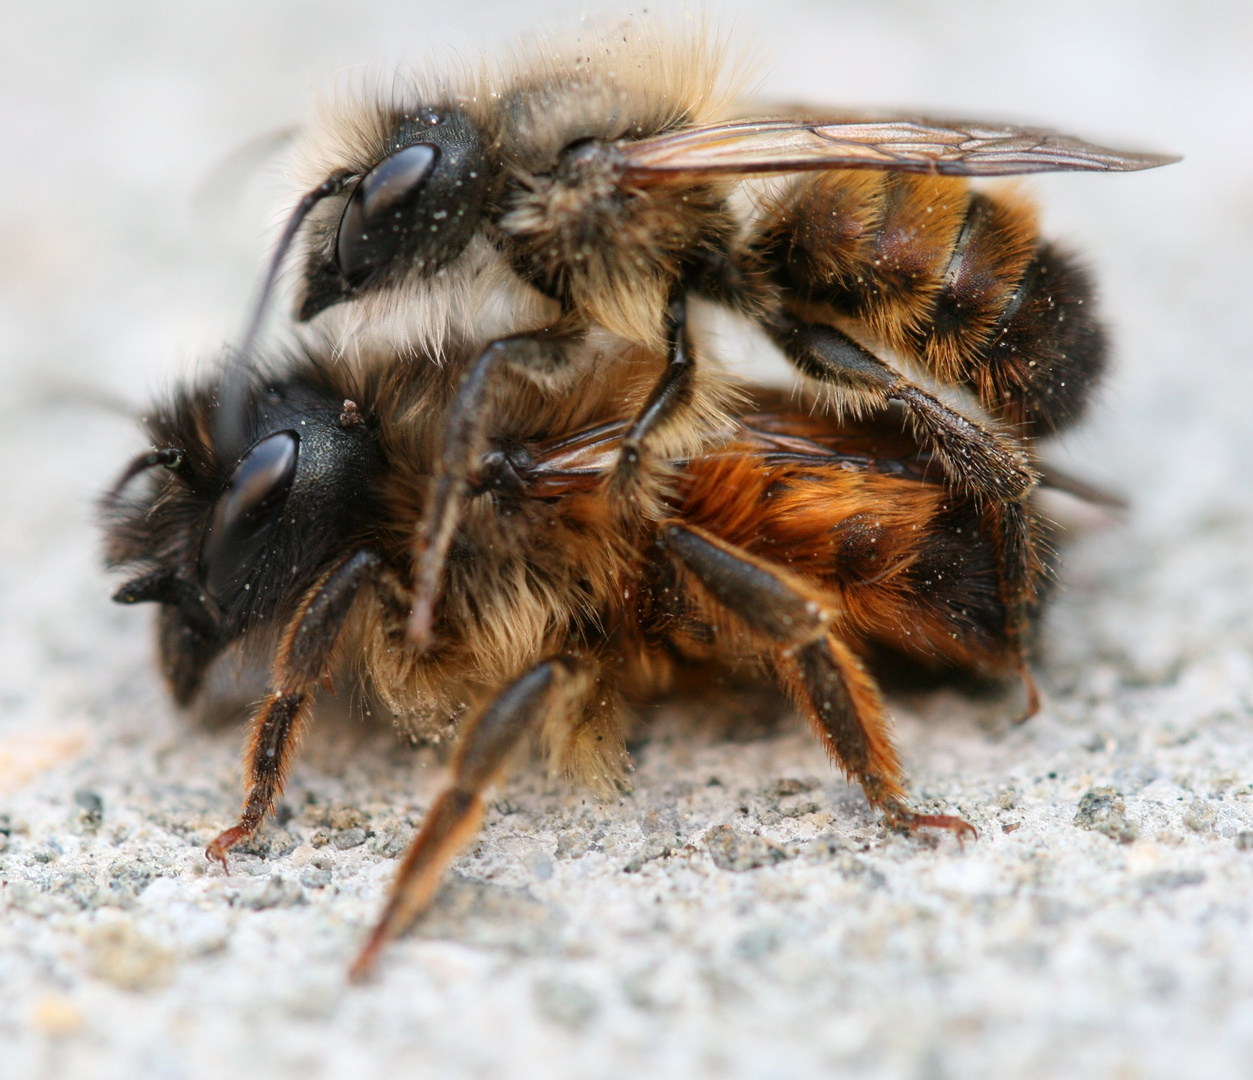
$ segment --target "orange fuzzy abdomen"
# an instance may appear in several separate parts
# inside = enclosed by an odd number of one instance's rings
[[[1005,651],[1005,611],[1000,598],[995,555],[972,503],[955,499],[941,486],[901,471],[894,473],[867,463],[806,460],[735,445],[689,463],[680,476],[681,518],[807,579],[837,597],[845,632],[886,642],[918,656],[942,656],[964,667],[998,667]]]

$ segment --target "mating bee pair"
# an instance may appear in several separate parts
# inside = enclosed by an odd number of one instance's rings
[[[719,51],[695,38],[660,40],[640,31],[564,54],[542,50],[512,71],[417,87],[333,111],[309,137],[307,191],[289,220],[243,350],[215,379],[179,390],[147,423],[153,449],[134,460],[106,501],[109,564],[138,570],[115,599],[158,602],[161,665],[177,701],[191,702],[217,657],[234,648],[271,663],[271,688],[251,720],[244,812],[207,850],[217,860],[259,828],[280,791],[293,748],[337,652],[356,660],[370,686],[420,735],[458,722],[452,776],[402,863],[390,903],[353,970],[363,975],[383,945],[425,908],[451,858],[478,830],[485,790],[516,745],[538,737],[556,767],[578,779],[612,786],[626,769],[619,708],[665,691],[687,667],[712,664],[774,679],[807,718],[832,758],[894,825],[974,832],[961,818],[912,811],[883,702],[864,657],[876,644],[984,674],[1020,673],[1036,706],[1024,652],[1043,572],[1030,439],[1073,421],[1103,368],[1104,343],[1085,273],[1038,235],[1030,209],[1014,198],[971,192],[964,177],[1063,169],[1130,170],[1164,163],[1033,130],[917,120],[741,119],[720,89]],[[707,297],[761,326],[819,395],[809,411],[725,377],[688,324],[688,297]],[[296,320],[317,325],[322,343],[260,361],[253,341],[279,271],[295,251],[301,260]],[[978,402],[984,418],[967,417],[870,351],[882,348]],[[786,177],[750,202],[746,180]]]

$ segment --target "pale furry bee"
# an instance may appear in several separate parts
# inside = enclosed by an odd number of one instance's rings
[[[612,378],[591,382],[577,395],[546,393],[512,372],[489,438],[463,443],[453,385],[441,367],[377,353],[349,366],[322,355],[296,354],[256,367],[230,405],[224,387],[235,371],[180,389],[148,414],[149,451],[135,459],[105,501],[108,562],[133,574],[114,599],[159,604],[159,648],[164,674],[178,702],[194,700],[213,661],[232,649],[270,666],[270,689],[251,719],[246,761],[247,796],[240,820],[211,843],[207,855],[224,863],[231,847],[255,833],[274,804],[318,687],[344,658],[417,735],[457,727],[451,782],[433,804],[399,871],[390,902],[352,970],[364,976],[382,947],[426,908],[449,861],[477,832],[485,791],[518,745],[538,741],[557,771],[607,788],[620,781],[626,767],[621,703],[648,701],[700,666],[770,679],[794,702],[830,755],[895,827],[974,832],[959,816],[920,813],[909,805],[885,707],[865,659],[876,644],[993,677],[1021,670],[1021,600],[1005,592],[1002,505],[951,491],[926,447],[889,418],[856,424],[761,398],[754,403],[694,358],[681,300],[669,305],[665,357],[632,347],[605,358]],[[413,537],[438,495],[437,462],[451,447],[471,458],[472,491],[451,535],[429,639],[416,644],[407,628],[418,584]],[[1032,613],[1043,544],[1029,552]],[[1039,526],[1030,499],[1023,504],[1034,538]]]
[[[953,121],[839,117],[826,109],[762,116],[739,101],[722,45],[698,31],[666,36],[632,24],[623,30],[590,35],[569,50],[542,44],[513,64],[394,84],[387,93],[341,99],[312,125],[301,152],[302,190],[262,292],[258,318],[289,250],[300,252],[295,318],[317,325],[336,352],[349,357],[384,346],[421,361],[454,359],[473,370],[465,409],[487,433],[496,425],[485,396],[503,368],[534,368],[534,377],[577,393],[588,378],[604,378],[602,334],[656,351],[664,338],[667,306],[677,294],[708,297],[759,323],[800,373],[827,389],[836,409],[860,415],[898,406],[957,492],[1005,504],[1004,577],[1026,603],[1031,564],[1026,503],[1039,477],[1023,438],[1048,433],[1077,419],[1105,365],[1105,343],[1087,275],[1074,259],[1040,237],[1032,208],[1018,195],[971,191],[967,178],[1062,170],[1126,171],[1154,167],[1174,158],[1115,151],[1043,130]],[[469,459],[450,454],[437,466],[445,492],[417,539],[422,563],[410,630],[416,641],[426,637],[443,548],[467,495]],[[986,419],[955,409],[871,350],[894,356],[936,383],[969,393]],[[769,176],[783,182],[751,199],[746,185]]]

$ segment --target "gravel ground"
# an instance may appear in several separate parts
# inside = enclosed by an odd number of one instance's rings
[[[891,699],[917,800],[961,813],[981,831],[978,843],[888,833],[792,720],[756,703],[659,709],[639,738],[632,793],[607,805],[525,770],[499,792],[480,842],[462,859],[430,918],[389,952],[375,983],[349,990],[343,973],[440,778],[439,762],[378,724],[326,715],[306,742],[278,825],[223,872],[207,867],[201,849],[237,809],[239,729],[179,715],[155,678],[145,616],[110,605],[90,506],[139,441],[126,413],[235,335],[272,225],[276,183],[224,162],[235,149],[301,118],[312,91],[362,64],[421,59],[432,42],[505,47],[530,25],[574,25],[585,6],[415,3],[350,8],[324,3],[178,7],[145,3],[9,5],[0,52],[1,147],[10,194],[0,211],[0,414],[0,1021],[2,1077],[805,1077],[1140,1077],[1253,1076],[1253,736],[1253,500],[1246,311],[1253,271],[1253,9],[1244,3],[978,3],[708,4],[709,17],[764,54],[762,89],[768,96],[1038,120],[1100,138],[1185,152],[1185,164],[1140,177],[1045,177],[1036,182],[1049,232],[1076,240],[1091,257],[1117,344],[1117,371],[1094,418],[1054,458],[1132,498],[1124,518],[1076,513],[1038,667],[1046,707],[1025,727],[1009,724],[1014,698],[949,689],[901,691]]]

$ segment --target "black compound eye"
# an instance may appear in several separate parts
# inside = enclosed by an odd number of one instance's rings
[[[439,148],[429,143],[419,143],[402,148],[382,160],[362,179],[349,199],[340,223],[337,241],[337,259],[344,278],[354,289],[366,284],[385,271],[400,251],[414,222],[413,208],[422,196],[439,160]]]
[[[296,471],[299,441],[295,431],[284,431],[266,438],[256,444],[237,465],[224,493],[219,497],[203,539],[200,560],[201,577],[208,592],[220,601],[242,586],[265,545],[267,533],[280,517]]]
[[[373,290],[390,288],[404,281],[433,277],[465,251],[484,224],[491,186],[504,177],[502,168],[490,160],[484,141],[471,117],[456,106],[423,107],[390,116],[390,132],[381,145],[371,149],[375,163],[348,194],[329,248],[325,230],[332,220],[319,217],[304,274],[304,294],[297,311],[299,321],[307,321],[329,307]]]

